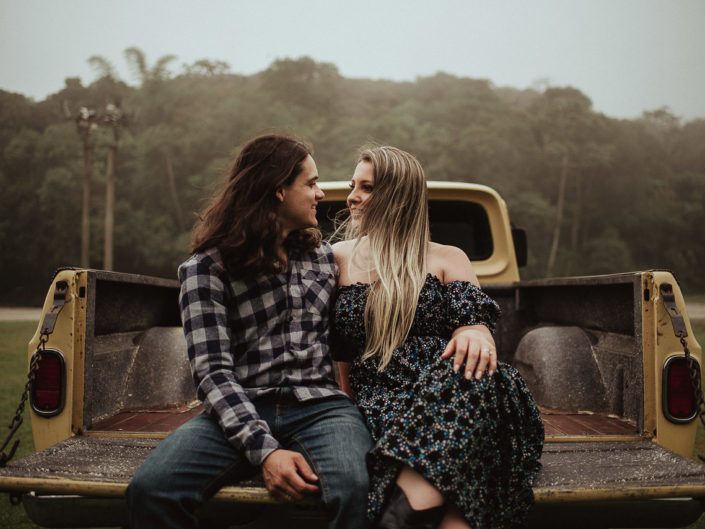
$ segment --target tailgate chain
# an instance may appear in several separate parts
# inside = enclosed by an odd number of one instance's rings
[[[53,332],[58,315],[66,302],[68,290],[68,283],[65,281],[57,281],[54,294],[53,304],[45,316],[41,327],[39,343],[35,352],[31,357],[29,370],[26,383],[17,409],[14,416],[11,419],[8,428],[11,430],[0,447],[0,467],[5,467],[7,463],[11,460],[15,453],[20,441],[19,439],[15,440],[8,454],[4,452],[10,441],[23,422],[22,414],[33,383],[35,379],[41,357],[44,350],[50,334]]]
[[[700,384],[701,376],[696,361],[692,358],[686,342],[685,338],[681,336],[680,341],[683,347],[685,353],[685,357],[689,367],[690,375],[697,407],[699,418],[703,425],[705,426],[705,398]]]
[[[697,414],[701,422],[705,427],[705,400],[701,385],[701,374],[696,360],[692,357],[687,344],[686,338],[688,335],[683,317],[677,307],[672,287],[669,283],[660,284],[660,290],[665,308],[671,319],[675,336],[679,338],[685,354],[685,358],[688,365],[693,392],[695,398]],[[705,462],[705,457],[699,455],[698,457]]]

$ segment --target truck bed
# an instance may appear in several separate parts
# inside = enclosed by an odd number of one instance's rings
[[[637,497],[640,493],[648,497],[664,496],[664,490],[683,489],[677,496],[696,496],[705,499],[705,465],[680,457],[648,440],[634,441],[596,441],[569,443],[547,443],[541,459],[542,467],[534,486],[537,503],[549,503],[572,498],[577,501],[581,489],[589,488],[590,494],[582,500],[610,500],[625,496]],[[22,475],[15,480],[12,489],[27,491],[106,496],[120,496],[138,467],[160,441],[152,438],[108,437],[72,437],[50,448],[9,464],[0,470],[0,476]],[[256,503],[274,503],[258,479],[223,488],[217,495],[222,499],[238,499]]]
[[[535,384],[532,393],[540,405],[546,436],[541,469],[534,484],[536,503],[531,528],[684,527],[702,514],[705,497],[705,466],[676,454],[654,442],[645,424],[640,274],[625,274],[598,278],[578,278],[492,286],[486,290],[501,304],[504,315],[497,334],[502,360],[524,369],[524,379]],[[98,502],[85,527],[97,527],[99,515],[113,527],[116,519],[124,520],[124,491],[134,472],[164,436],[203,410],[197,403],[178,314],[175,282],[91,270],[87,275],[85,339],[83,407],[76,415],[77,423],[68,423],[74,436],[0,470],[2,491],[36,492],[22,499],[28,512],[45,499],[55,506],[52,515],[66,515],[85,510],[85,500]],[[271,498],[259,479],[223,487],[208,505],[231,509],[218,519],[241,520],[254,508],[277,514],[284,507]],[[38,521],[48,511],[46,504],[29,515],[40,525],[55,526]],[[533,369],[543,361],[550,369]],[[535,350],[542,353],[537,359],[530,356]],[[119,379],[119,385],[104,382]],[[577,405],[569,398],[577,395]],[[78,508],[72,502],[84,501]]]
[[[546,442],[542,457],[543,468],[537,479],[535,490],[537,502],[555,502],[560,497],[576,499],[581,493],[594,500],[604,495],[615,500],[615,494],[640,494],[655,497],[663,493],[663,488],[682,488],[682,496],[696,496],[705,498],[705,466],[676,455],[641,436],[634,422],[605,414],[541,408],[546,435]],[[89,430],[0,470],[0,476],[24,476],[16,479],[13,488],[24,491],[29,490],[78,494],[121,495],[134,472],[155,446],[172,431],[202,411],[200,403],[195,402],[161,409],[127,410],[95,422]],[[253,482],[227,488],[219,494],[225,498],[237,497],[255,503],[273,501],[259,483]],[[613,480],[618,480],[620,485],[616,489]]]

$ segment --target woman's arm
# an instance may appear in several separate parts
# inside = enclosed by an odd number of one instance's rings
[[[352,399],[353,395],[349,380],[350,364],[349,362],[337,362],[338,369],[339,375],[339,383],[340,389],[346,393],[347,393]]]
[[[496,345],[489,329],[483,324],[458,327],[453,333],[442,355],[444,359],[453,357],[454,371],[459,372],[464,362],[465,377],[469,379],[474,377],[479,380],[487,369],[490,376],[496,371],[497,365]],[[440,268],[443,282],[448,283],[455,281],[468,281],[479,288],[479,281],[470,261],[463,251],[455,247],[433,244],[429,250],[430,265]]]

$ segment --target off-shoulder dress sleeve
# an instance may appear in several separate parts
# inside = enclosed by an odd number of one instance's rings
[[[455,281],[445,285],[446,289],[447,319],[451,331],[459,327],[478,324],[485,325],[494,334],[497,321],[501,313],[499,305],[479,288],[468,281]]]

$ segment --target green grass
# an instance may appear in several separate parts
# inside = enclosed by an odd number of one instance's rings
[[[27,366],[27,345],[36,330],[37,322],[0,322],[0,439],[4,440],[9,431],[8,427],[10,419],[14,416],[22,392],[26,382]],[[10,505],[9,495],[2,493],[0,497],[0,527],[9,528],[33,529],[39,527],[30,521],[22,507]],[[29,415],[27,406],[23,414],[24,421],[12,440],[19,439],[20,443],[14,459],[18,459],[34,452]]]
[[[0,441],[8,434],[7,425],[14,414],[26,381],[27,361],[27,345],[37,326],[37,322],[0,322]],[[22,507],[11,506],[8,494],[0,494],[0,528],[33,529],[39,528],[29,520]],[[26,420],[15,436],[21,441],[15,458],[20,458],[34,452],[28,411],[25,409],[23,416]],[[693,459],[697,459],[696,454],[705,454],[705,428],[699,423]],[[705,346],[705,320],[693,321],[693,331],[699,343]],[[705,514],[694,524],[687,529],[705,529]]]

